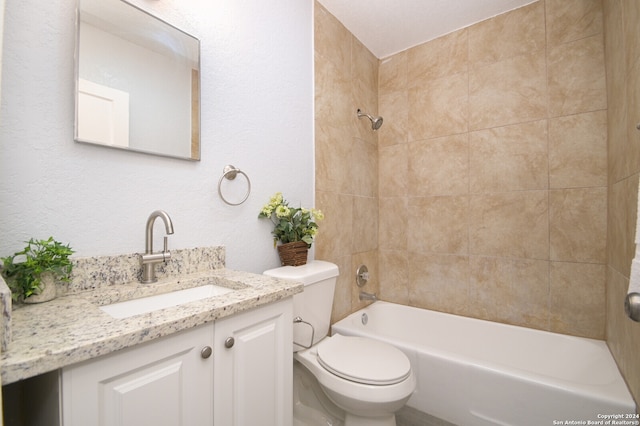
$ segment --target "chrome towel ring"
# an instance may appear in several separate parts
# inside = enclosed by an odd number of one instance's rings
[[[250,194],[251,190],[251,183],[249,178],[246,173],[232,165],[226,165],[223,170],[223,174],[220,178],[218,184],[218,193],[221,199],[227,204],[232,206],[236,206],[241,204],[245,202],[248,198]],[[229,202],[223,195],[221,186],[224,179],[230,180],[234,180],[238,174],[242,174],[245,178],[247,182],[247,191],[242,200],[236,203]]]

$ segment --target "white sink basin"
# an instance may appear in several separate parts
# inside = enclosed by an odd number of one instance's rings
[[[225,294],[234,291],[228,288],[214,285],[204,285],[187,289],[147,297],[120,302],[108,305],[100,306],[100,309],[115,318],[122,319],[149,312],[179,305],[185,303]]]

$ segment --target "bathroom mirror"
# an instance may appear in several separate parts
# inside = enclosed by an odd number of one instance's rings
[[[168,23],[123,0],[78,0],[77,16],[75,141],[79,142],[190,160],[200,160],[200,45],[199,40]]]

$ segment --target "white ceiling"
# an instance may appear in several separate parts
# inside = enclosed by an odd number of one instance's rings
[[[317,0],[334,16],[376,56],[381,59],[422,43],[489,18],[534,2],[537,0]]]

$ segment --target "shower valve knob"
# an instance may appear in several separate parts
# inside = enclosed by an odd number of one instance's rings
[[[357,268],[356,273],[356,282],[359,288],[365,285],[368,281],[370,279],[368,269],[365,265],[361,265]]]
[[[636,322],[640,322],[640,293],[635,292],[627,294],[625,298],[624,304],[625,312],[629,318]]]

